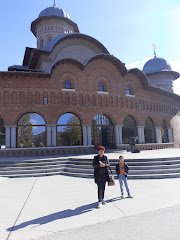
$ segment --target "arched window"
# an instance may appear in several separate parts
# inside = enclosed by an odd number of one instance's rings
[[[57,145],[60,146],[75,146],[82,145],[82,129],[81,124],[79,118],[75,115],[71,113],[66,113],[62,115],[61,115],[57,122]]]
[[[98,91],[100,92],[104,92],[105,91],[105,87],[103,83],[99,83],[98,86]]]
[[[70,80],[66,80],[65,83],[65,89],[71,89],[72,88],[71,85],[71,81]]]
[[[0,117],[0,148],[5,146],[5,128],[3,119]]]
[[[168,135],[168,131],[166,121],[163,119],[161,131],[162,139],[162,143],[166,143],[169,142]]]
[[[122,136],[123,142],[124,144],[128,144],[129,143],[129,139],[132,137],[138,136],[137,135],[137,125],[135,120],[132,116],[129,116],[125,117],[125,118],[123,122],[122,131]]]
[[[126,87],[125,91],[125,95],[130,95],[130,88],[128,87]]]
[[[133,88],[129,83],[125,88],[125,95],[128,96],[134,96],[134,92]]]
[[[113,148],[116,145],[115,142],[114,127],[111,120],[105,115],[101,114],[98,114],[93,118],[92,123],[92,144],[96,146],[100,145],[104,145],[104,146]]]
[[[145,121],[144,133],[145,137],[145,143],[154,143],[156,142],[156,138],[154,125],[152,120],[150,119],[152,118],[147,118]]]
[[[21,117],[18,123],[17,136],[17,147],[41,147],[46,146],[46,129],[45,122],[42,116],[36,113],[27,113]]]

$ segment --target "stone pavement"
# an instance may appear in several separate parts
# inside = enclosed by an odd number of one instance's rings
[[[59,175],[55,176],[34,178],[22,178],[16,179],[0,178],[0,240],[59,240],[74,239],[87,240],[94,239],[105,240],[109,239],[150,240],[160,239],[165,240],[180,240],[180,230],[179,226],[180,220],[180,193],[179,189],[180,183],[180,179],[138,180],[128,180],[133,199],[119,199],[120,193],[118,180],[116,180],[116,185],[111,187],[106,186],[106,195],[105,199],[107,204],[100,209],[97,209],[97,186],[92,179],[85,179],[69,177]],[[180,155],[180,149],[169,149],[165,150],[154,150],[141,152],[144,158],[149,158],[155,156],[170,156],[174,157]],[[140,158],[140,155],[124,153],[126,158]],[[108,158],[115,158],[112,152]]]
[[[180,230],[179,226],[180,216],[180,205],[177,206],[144,213],[125,217],[110,221],[100,223],[75,229],[55,233],[44,238],[40,238],[39,240],[80,240],[96,240],[94,239],[103,240],[116,240],[118,239],[127,240],[180,240]]]

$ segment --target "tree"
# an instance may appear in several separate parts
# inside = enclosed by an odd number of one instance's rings
[[[63,131],[60,135],[60,141],[61,145],[68,146],[82,145],[82,133],[80,123],[78,118],[74,115],[73,115],[68,119],[67,124],[63,130]]]
[[[31,147],[32,141],[33,143],[33,138],[32,131],[33,127],[30,121],[30,114],[25,114],[27,115],[22,116],[20,120],[19,119],[18,128],[18,138],[17,140],[18,146],[21,146],[22,143],[24,147]]]

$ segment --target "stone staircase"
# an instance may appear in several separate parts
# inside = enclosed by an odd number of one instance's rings
[[[0,162],[0,176],[3,177],[17,178],[24,177],[35,177],[57,175],[63,175],[76,177],[89,178],[93,178],[92,159],[68,158],[69,157],[59,158],[49,158],[38,158],[23,160],[25,161],[11,162],[9,159],[8,162]],[[167,159],[168,158],[146,159],[127,159],[126,161],[128,164],[130,169],[129,172],[128,179],[149,179],[172,178],[176,178],[180,177],[180,156],[175,158]],[[114,175],[116,176],[115,170],[115,166],[117,162],[117,159],[110,159],[111,167]]]

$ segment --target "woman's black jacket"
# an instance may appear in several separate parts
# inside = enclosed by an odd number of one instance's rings
[[[110,166],[109,160],[108,160],[107,156],[103,155],[103,159],[102,157],[101,160],[99,155],[95,155],[97,156],[94,156],[93,164],[94,172],[94,177],[95,183],[97,183],[96,179],[103,176],[100,173],[101,169],[99,161],[102,160],[100,161],[104,161],[102,162],[106,164],[107,165],[103,168],[105,168],[104,175],[103,177],[107,179],[105,180],[109,182],[109,175],[108,170]]]

